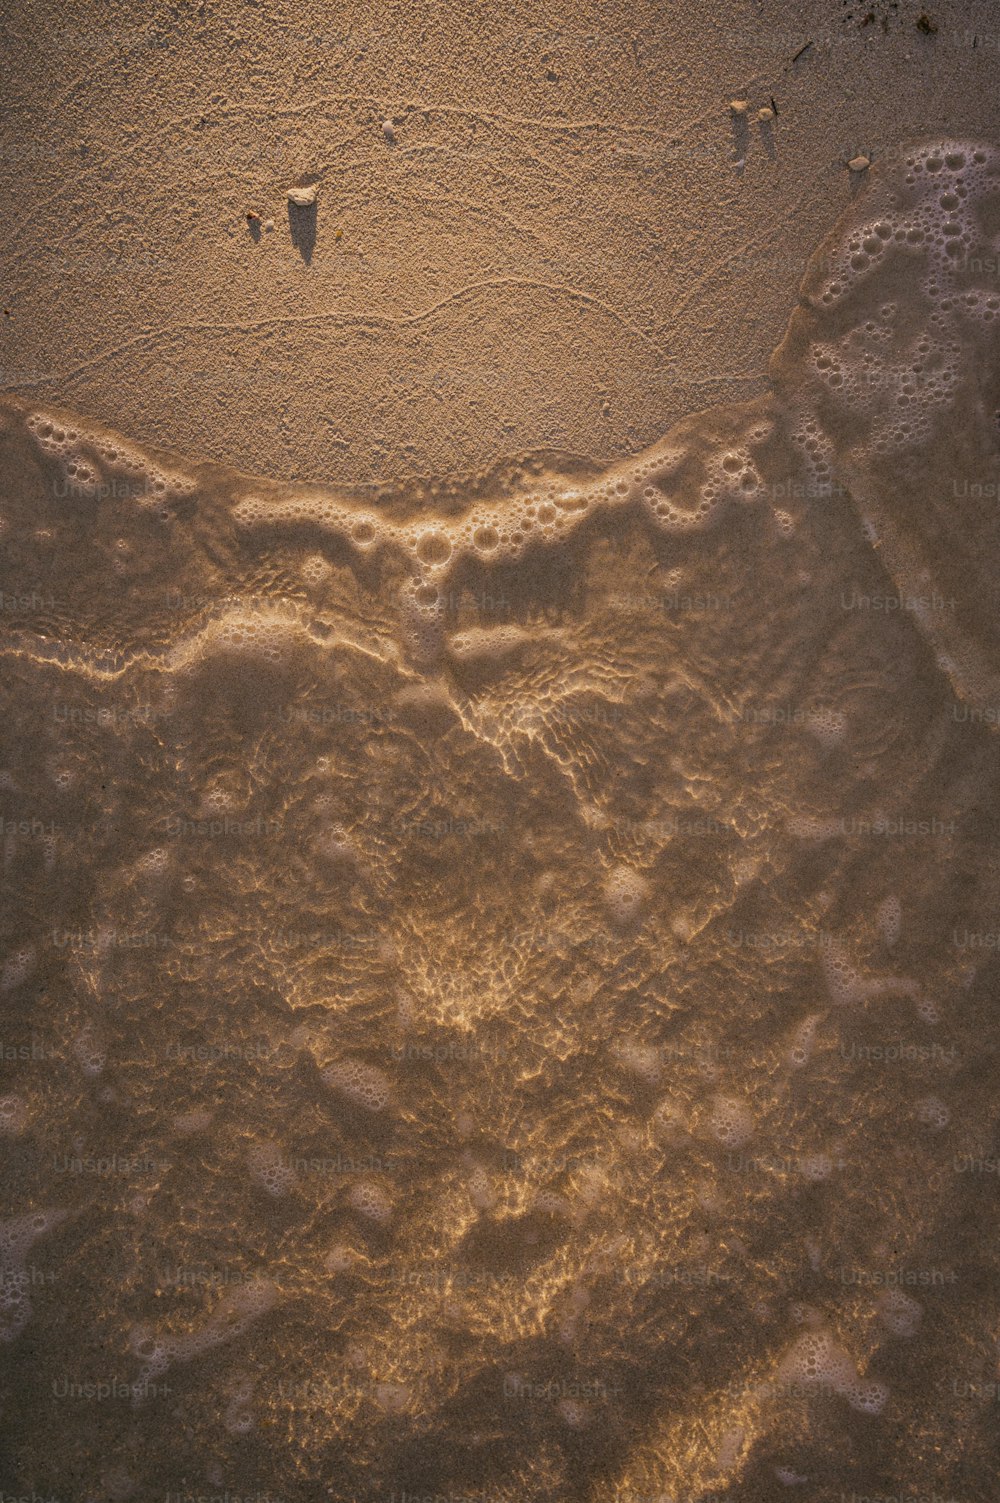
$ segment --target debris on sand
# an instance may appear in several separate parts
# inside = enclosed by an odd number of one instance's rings
[[[849,160],[846,165],[851,172],[861,173],[868,170],[871,164],[871,160],[867,155],[859,154]]]
[[[931,17],[926,12],[921,13],[916,22],[917,29],[926,35],[933,35],[937,34],[939,28],[937,22]]]
[[[732,113],[737,116],[746,114],[749,107],[749,102],[744,99],[732,99],[729,106]]]
[[[769,122],[775,118],[775,110],[768,105],[759,109],[757,115],[758,120],[763,123]]]
[[[319,182],[308,183],[300,182],[287,190],[289,229],[293,246],[297,249],[306,265],[310,265],[317,238],[318,202]]]
[[[394,125],[392,119],[387,119],[383,121],[382,130],[386,142],[390,145],[395,145],[396,139]]]

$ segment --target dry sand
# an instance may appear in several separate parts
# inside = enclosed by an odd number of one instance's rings
[[[472,470],[510,452],[547,446],[607,461],[649,445],[686,411],[759,394],[808,256],[857,187],[844,162],[937,130],[988,137],[995,119],[1000,27],[994,5],[933,2],[934,36],[919,31],[920,4],[882,0],[806,3],[503,5],[220,3],[67,5],[28,0],[4,5],[0,33],[0,190],[4,203],[0,386],[84,411],[135,437],[277,477],[341,481]],[[318,180],[316,224],[290,225],[287,188]],[[740,142],[727,102],[742,95],[750,103],[744,172],[733,165]],[[774,98],[779,116],[762,127],[755,115]]]

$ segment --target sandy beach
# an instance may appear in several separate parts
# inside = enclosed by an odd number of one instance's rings
[[[598,4],[549,10],[384,4],[362,10],[236,1],[66,8],[27,0],[0,17],[0,654],[6,691],[0,769],[0,1503],[775,1503],[993,1503],[1000,1360],[996,1113],[1000,754],[1000,147],[995,126],[1000,26],[987,4]]]

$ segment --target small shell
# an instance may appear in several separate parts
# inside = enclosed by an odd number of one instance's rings
[[[729,108],[734,115],[743,115],[747,113],[749,107],[747,99],[732,99]]]
[[[287,197],[290,203],[298,207],[306,207],[316,202],[318,194],[318,183],[309,185],[298,185],[287,189]]]
[[[851,172],[862,172],[868,170],[871,164],[870,158],[864,155],[857,155],[846,164]]]

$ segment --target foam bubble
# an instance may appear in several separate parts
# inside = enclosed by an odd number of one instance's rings
[[[928,1095],[919,1099],[916,1104],[915,1111],[916,1117],[919,1123],[935,1131],[941,1131],[951,1122],[951,1109],[937,1095]]]
[[[393,1206],[391,1198],[385,1189],[375,1181],[365,1179],[352,1186],[348,1194],[348,1202],[363,1219],[384,1227],[392,1220]]]
[[[884,1383],[861,1377],[846,1350],[838,1344],[827,1329],[810,1329],[798,1338],[778,1366],[779,1381],[824,1391],[831,1391],[845,1398],[853,1409],[873,1415],[880,1414],[888,1398],[888,1388]]]
[[[923,1310],[919,1302],[899,1289],[892,1288],[881,1291],[877,1301],[877,1309],[880,1320],[891,1334],[904,1337],[910,1337],[916,1334],[922,1320]]]
[[[624,1039],[615,1042],[612,1048],[612,1054],[625,1071],[651,1086],[659,1081],[662,1071],[662,1064],[659,1051],[655,1047],[644,1045],[633,1039]]]
[[[285,1195],[297,1185],[297,1176],[294,1168],[286,1161],[280,1145],[272,1141],[264,1141],[250,1146],[247,1151],[246,1160],[252,1179],[270,1195],[277,1198]]]
[[[12,991],[23,984],[32,973],[37,962],[36,952],[32,946],[23,946],[6,957],[0,975],[0,994]]]
[[[807,724],[809,729],[824,750],[828,751],[839,744],[843,739],[847,729],[847,718],[844,712],[831,707],[822,707],[811,710],[807,717]]]
[[[44,1208],[0,1221],[0,1342],[12,1342],[19,1336],[31,1318],[32,1308],[29,1289],[33,1286],[25,1271],[25,1259],[33,1246],[67,1218],[68,1212],[52,1208]]]
[[[0,1135],[12,1138],[20,1136],[24,1131],[28,1121],[29,1113],[27,1102],[21,1096],[10,1094],[0,1097]]]
[[[603,893],[605,904],[617,924],[629,925],[638,918],[649,897],[650,888],[647,880],[639,871],[620,863],[608,872],[603,883]]]
[[[815,1041],[816,1030],[821,1018],[821,1014],[810,1014],[795,1028],[788,1046],[786,1057],[789,1064],[796,1069],[804,1067],[810,1060]]]
[[[325,1084],[354,1105],[372,1113],[384,1111],[391,1098],[391,1084],[387,1075],[377,1067],[356,1059],[344,1059],[331,1064],[322,1071],[322,1078]]]
[[[104,1070],[107,1060],[107,1052],[100,1039],[95,1025],[88,1021],[79,1030],[73,1040],[73,1048],[84,1074],[92,1078],[99,1076]]]
[[[887,948],[893,948],[898,941],[901,932],[902,916],[902,908],[900,900],[897,895],[890,895],[883,900],[876,913],[876,920],[883,942]]]
[[[746,1103],[732,1096],[718,1095],[713,1100],[708,1121],[709,1131],[716,1140],[729,1148],[736,1148],[744,1145],[752,1136],[755,1130],[754,1116]]]

